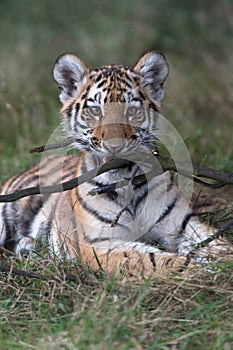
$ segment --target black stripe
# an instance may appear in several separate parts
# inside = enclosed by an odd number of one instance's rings
[[[160,112],[159,111],[158,107],[155,103],[151,102],[148,107],[150,109],[151,109],[156,112]]]
[[[110,191],[106,193],[106,197],[107,196],[109,200],[114,201],[118,198],[118,193],[115,191]]]
[[[21,179],[21,175],[25,172],[20,172],[20,173],[16,175],[10,179],[6,181],[7,183],[7,188],[5,183],[4,185],[3,183],[3,190],[5,190],[1,193],[5,192],[3,193],[7,193],[8,192],[9,194],[9,191],[13,191],[14,190],[15,182],[16,181],[16,185],[18,181],[16,180],[20,180]],[[11,188],[12,186],[13,184],[13,188]]]
[[[133,185],[134,190],[137,190],[146,185],[147,185],[147,181],[145,178],[145,181],[143,181],[137,184]]]
[[[124,208],[124,211],[128,212],[132,217],[133,218],[135,218],[135,214],[134,207],[131,205],[132,201]]]
[[[5,249],[13,250],[15,245],[17,229],[19,229],[20,234],[27,236],[31,225],[34,220],[36,216],[50,196],[49,194],[42,196],[32,196],[26,200],[24,198],[25,204],[24,210],[22,211],[19,202],[10,203],[6,203],[3,208],[4,225],[6,233],[6,238],[4,246],[7,248]],[[20,180],[14,184],[13,188],[30,184],[34,181],[39,182],[39,178],[38,174],[34,175],[30,177],[32,171],[37,171],[40,164],[38,163],[35,167],[29,170],[28,172],[21,174],[11,181],[10,184],[16,180]],[[42,177],[48,176],[48,175],[53,173],[61,166],[57,166],[55,170],[54,167],[45,173],[44,173]],[[69,174],[63,175],[63,179],[68,176],[71,176],[70,171],[75,169],[74,165],[65,170],[70,172]],[[65,158],[64,164],[69,163],[73,156],[69,156]],[[11,212],[11,218],[7,214],[8,206],[10,206]],[[56,158],[52,157],[52,161]],[[13,224],[10,223],[13,219]],[[25,179],[25,175],[27,175]]]
[[[148,194],[148,189],[146,188],[143,193],[139,196],[137,198],[134,204],[136,211],[137,209],[137,208],[147,196]]]
[[[74,131],[78,132],[78,127],[79,125],[78,120],[80,105],[80,103],[77,103],[75,107],[75,112],[73,117],[74,121]]]
[[[77,145],[85,146],[88,146],[88,150],[89,148],[89,144],[88,140],[84,140],[80,138],[75,140],[77,141],[75,142],[77,147]]]
[[[178,232],[178,236],[182,234],[185,230],[189,221],[191,218],[196,216],[197,217],[199,216],[196,213],[192,212],[190,213],[188,213],[183,220],[180,231]]]
[[[170,203],[162,213],[156,222],[156,224],[162,221],[166,216],[170,214],[170,213],[173,209],[174,208],[178,198],[178,196],[176,196],[174,200]]]
[[[72,103],[66,111],[66,117],[68,117],[70,119],[72,115],[73,105]]]
[[[80,107],[80,103],[76,103],[75,108],[76,114],[78,114]]]
[[[140,99],[137,97],[133,97],[131,101],[138,102],[140,102]]]
[[[99,84],[98,82],[97,88],[99,88],[103,86],[106,82],[106,80],[102,80]]]
[[[65,169],[66,173],[62,173],[62,181],[66,181],[67,179],[72,178],[76,175],[76,171],[77,167],[76,165],[73,165]]]
[[[60,162],[59,163],[55,162],[55,164],[51,167],[47,164],[49,164],[49,158],[47,162],[46,160],[46,164],[42,164],[42,165],[40,168],[40,170],[43,170],[47,168],[49,169],[45,172],[41,174],[40,175],[40,171],[37,175],[34,176],[33,181],[37,179],[41,182],[41,180],[45,179],[46,178],[48,179],[55,174],[60,170],[64,170],[66,165],[68,162],[64,156],[64,158],[62,157]],[[53,183],[54,181],[56,182],[59,180],[55,179],[54,178]],[[64,163],[63,161],[64,159]]]
[[[77,200],[84,210],[85,210],[96,218],[102,222],[110,224],[112,223],[113,219],[109,219],[101,215],[94,209],[87,204],[80,196],[78,192],[78,187],[76,190],[76,196]],[[118,225],[118,224],[119,223],[115,224]]]
[[[85,91],[81,97],[81,100],[87,99],[86,98],[88,94],[88,91]]]
[[[126,79],[128,78],[125,79],[121,77],[120,79],[119,79],[121,83],[126,85],[128,88],[132,88],[132,86]]]
[[[59,170],[61,166],[59,166],[61,165],[56,163],[56,166],[48,169],[47,171],[41,174],[41,170],[43,170],[47,168],[47,164],[49,164],[49,160],[50,161],[56,160],[57,157],[52,157],[52,159],[50,159],[50,157],[42,163],[39,163],[35,166],[29,170],[20,174],[20,176],[16,178],[18,181],[14,185],[12,189],[13,190],[15,190],[23,187],[24,186],[32,185],[33,182],[37,182],[39,186],[39,179],[41,180],[53,174],[58,170]],[[42,164],[45,162],[46,164]]]
[[[48,169],[45,173],[36,175],[35,178],[36,180],[37,176],[40,181],[44,179],[44,178],[48,178],[48,180],[51,176],[52,175],[56,174],[58,170],[59,171],[62,170],[62,179],[66,177],[72,172],[74,173],[76,168],[76,165],[74,161],[77,161],[78,163],[79,157],[80,156],[75,155],[71,156],[65,156],[60,158],[61,162],[54,164],[57,166],[52,166],[54,167]],[[59,179],[54,179],[54,177],[52,182],[55,182],[60,181],[60,173],[59,175]],[[42,165],[42,168],[46,168],[49,163]],[[67,173],[68,171],[68,175]]]
[[[142,100],[145,100],[145,97],[143,93],[139,90],[139,95]]]
[[[28,178],[29,179],[32,172],[34,171],[38,171],[39,165],[38,163],[37,165],[28,171],[22,172],[12,178],[12,181],[9,182],[7,186],[7,191],[9,194],[9,191],[14,191],[21,186],[22,183],[28,182]]]
[[[174,175],[171,171],[170,174],[170,182],[167,186],[167,192],[169,192],[172,188],[174,184]]]
[[[47,195],[39,196],[32,196],[25,207],[24,210],[25,215],[22,216],[24,217],[19,216],[17,221],[16,224],[17,227],[20,227],[20,232],[23,236],[27,236],[29,234],[29,230],[33,221],[50,196],[50,194],[45,194]]]
[[[48,217],[46,221],[46,229],[50,230],[49,231],[48,233],[47,231],[47,237],[50,238],[51,234],[52,226],[56,212],[59,202],[59,201],[61,194],[60,194],[59,198],[55,201],[52,202],[54,203],[49,213]],[[58,238],[60,242],[60,237],[58,234]],[[49,195],[47,199],[46,197],[46,201],[48,199],[50,195]],[[31,224],[31,225],[33,224],[33,220]]]
[[[165,261],[165,266],[166,266],[170,265],[168,264],[174,259],[171,257],[166,260]],[[164,265],[163,263],[162,268]],[[173,266],[172,264],[171,267]]]
[[[155,260],[154,253],[149,253],[149,257],[151,262],[153,266],[153,270],[156,271],[156,264]]]
[[[10,203],[6,203],[4,206],[2,214],[4,219],[4,228],[6,232],[6,236],[4,244],[4,248],[10,251],[13,251],[15,247],[16,243],[16,232],[14,224],[13,227],[8,220],[7,213],[7,207],[9,204]]]
[[[89,126],[91,125],[81,124],[79,121],[78,125],[78,129],[81,129],[82,130],[82,134],[86,136],[86,135],[90,134],[93,130],[94,129]],[[85,122],[86,122],[84,118],[83,120],[81,116],[81,120]]]

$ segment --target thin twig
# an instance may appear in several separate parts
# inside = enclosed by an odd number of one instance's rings
[[[0,195],[0,202],[11,202],[27,196],[39,194],[45,194],[56,193],[65,191],[70,190],[86,182],[99,175],[112,169],[119,168],[128,163],[129,162],[121,159],[115,159],[103,164],[99,169],[93,169],[85,174],[68,181],[54,185],[48,186],[39,186],[23,189],[16,192],[10,194]],[[194,165],[192,167],[193,174],[187,171],[187,163],[179,162],[174,162],[172,159],[156,154],[156,157],[159,162],[161,167],[154,167],[152,171],[144,175],[140,175],[135,178],[133,183],[138,183],[143,182],[151,177],[159,175],[168,170],[178,172],[182,175],[193,178],[195,180],[196,177],[203,177],[212,179],[218,181],[218,184],[222,186],[223,182],[226,185],[233,185],[233,174],[217,170]],[[141,154],[136,156],[139,157],[134,160],[146,161]],[[128,182],[126,184],[124,179],[123,182],[124,187]],[[117,187],[120,187],[118,182]]]
[[[88,196],[89,195],[93,196],[102,194],[113,191],[117,189],[125,186],[128,185],[128,179],[123,179],[121,181],[105,185],[101,185],[101,187],[98,187],[94,188],[88,192]],[[134,178],[132,184],[135,185],[140,184],[147,181],[156,176],[161,174],[161,172],[155,173],[154,169],[146,174],[139,175]],[[185,177],[189,178],[195,182],[196,182],[201,185],[206,187],[215,189],[220,188],[225,186],[227,184],[221,183],[217,183],[211,184],[203,181],[194,176],[190,176],[186,174]]]
[[[82,184],[103,173],[114,168],[120,167],[126,164],[126,160],[116,159],[102,165],[98,170],[94,169],[85,174],[68,181],[61,183],[53,185],[47,186],[37,186],[23,189],[13,193],[9,194],[0,195],[0,202],[11,202],[28,196],[40,194],[46,194],[57,193],[70,190]]]
[[[186,256],[186,260],[182,266],[178,269],[178,272],[182,272],[189,264],[191,260],[195,255],[199,249],[207,246],[208,244],[216,239],[218,239],[224,232],[225,231],[232,226],[233,226],[233,219],[230,219],[223,225],[212,235],[211,236],[195,245],[195,246]]]
[[[160,156],[158,152],[152,150],[152,154],[161,162],[162,162],[164,171],[169,170],[177,171],[177,164],[181,169],[184,168],[183,174],[184,176],[189,177],[189,176],[196,182],[204,186],[212,188],[219,188],[224,186],[227,184],[233,184],[233,174],[231,174],[221,171],[203,167],[194,165],[192,165],[193,169],[193,174],[187,173],[187,164],[179,162],[175,162],[169,158]],[[71,138],[56,144],[49,144],[41,146],[35,148],[30,150],[30,153],[37,152],[43,152],[47,150],[57,149],[58,148],[63,148],[75,141]],[[203,177],[212,179],[218,181],[218,183],[210,184],[198,178]],[[181,173],[181,170],[178,171]],[[169,167],[168,165],[169,162]]]
[[[69,281],[73,281],[78,282],[78,279],[75,275],[71,274],[67,274],[63,276],[46,275],[35,273],[28,271],[23,270],[4,265],[0,265],[0,271],[3,272],[7,273],[11,273],[14,275],[16,275],[31,278],[43,280],[47,280],[64,281],[64,280]]]
[[[128,183],[126,191],[126,195],[125,196],[127,200],[129,194],[130,188],[131,187],[136,174],[138,172],[139,168],[140,167],[136,165],[135,169],[133,171],[129,180],[128,179]],[[127,205],[121,209],[117,215],[112,221],[110,226],[113,227],[118,221],[120,217],[123,213],[128,207],[130,205]]]
[[[92,285],[98,285],[98,282],[93,279],[87,278],[84,277],[79,274],[77,278],[74,274],[68,273],[67,273],[63,275],[46,275],[32,272],[15,268],[8,266],[2,264],[1,266],[0,264],[0,272],[14,275],[15,276],[19,276],[26,277],[32,279],[37,279],[47,281],[67,282],[71,282],[82,283]]]
[[[210,168],[202,167],[203,166],[192,165],[192,173],[189,172],[191,171],[187,171],[187,166],[191,167],[190,166],[190,165],[184,162],[176,161],[175,161],[168,157],[164,157],[158,154],[157,158],[161,166],[164,170],[172,170],[178,172],[182,175],[187,176],[192,176],[200,178],[200,177],[207,178],[217,181],[218,181],[219,185],[224,183],[226,185],[233,185],[233,173],[229,173],[222,171]]]
[[[29,150],[30,153],[40,153],[48,150],[52,150],[62,148],[67,146],[74,142],[75,141],[71,138],[67,138],[69,139],[64,140],[59,143],[51,144],[42,145]]]

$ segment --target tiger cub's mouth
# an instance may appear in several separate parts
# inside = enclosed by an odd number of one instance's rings
[[[116,157],[112,156],[106,156],[103,158],[103,162],[106,163],[114,159]]]

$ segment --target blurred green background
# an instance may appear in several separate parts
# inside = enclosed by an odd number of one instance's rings
[[[170,68],[170,74],[166,84],[166,92],[163,109],[163,115],[172,122],[184,139],[194,162],[216,167],[230,171],[233,171],[233,145],[232,86],[233,24],[232,20],[233,4],[232,0],[191,0],[187,1],[183,0],[119,0],[115,2],[104,0],[75,1],[71,0],[60,1],[54,0],[1,0],[0,5],[0,160],[1,167],[0,181],[26,167],[29,163],[34,162],[37,156],[28,154],[28,148],[46,143],[50,134],[59,123],[59,104],[57,87],[51,75],[55,58],[65,52],[74,52],[90,67],[111,63],[134,65],[145,52],[156,49],[166,55]]]

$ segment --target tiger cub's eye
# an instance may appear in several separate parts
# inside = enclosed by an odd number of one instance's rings
[[[134,106],[130,106],[129,108],[128,106],[126,113],[127,117],[136,117],[140,111],[140,108]]]
[[[102,115],[102,111],[100,107],[98,106],[91,106],[93,107],[89,107],[88,110],[91,116],[100,118]]]

